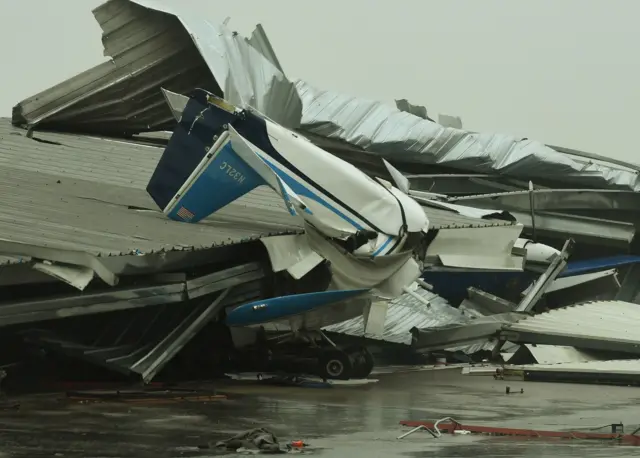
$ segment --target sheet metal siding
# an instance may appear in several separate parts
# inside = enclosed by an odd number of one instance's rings
[[[14,122],[57,126],[63,123],[66,130],[107,133],[135,132],[172,127],[175,121],[160,91],[161,87],[182,93],[200,87],[219,93],[219,88],[210,71],[200,56],[191,39],[177,19],[157,12],[153,12],[126,0],[112,0],[95,9],[94,14],[103,30],[103,41],[106,55],[113,57],[112,61],[97,66],[23,101],[14,108]]]
[[[625,222],[592,218],[567,214],[536,212],[535,219],[536,231],[552,236],[566,238],[567,233],[580,240],[585,240],[590,242],[618,244],[624,246],[628,245],[633,240],[636,231],[634,224]],[[525,211],[508,211],[523,225],[528,228],[532,228],[532,219],[530,214]]]
[[[370,152],[379,154],[394,162],[433,164],[484,173],[496,173],[528,179],[554,179],[590,187],[613,187],[640,191],[640,181],[637,172],[614,166],[580,162],[539,142],[501,134],[472,133],[461,129],[447,128],[435,123],[396,109],[383,103],[318,89],[303,81],[297,81],[297,88],[303,103],[303,113],[301,129],[323,137],[340,140]]]
[[[34,132],[33,136],[41,142],[26,137],[26,131],[12,126],[9,119],[0,118],[0,170],[5,169],[39,173],[64,178],[66,182],[74,179],[140,190],[144,190],[162,154],[162,148],[126,141],[62,133]],[[302,223],[288,214],[279,196],[268,187],[260,187],[217,213],[217,218],[231,218],[239,221],[257,219],[273,224],[300,227]],[[450,211],[426,208],[433,229],[448,228],[480,227],[502,225],[502,221],[485,220],[466,217]],[[145,192],[128,194],[127,204],[153,209],[157,208]]]
[[[640,206],[640,194],[628,190],[578,189],[536,189],[534,193],[536,210],[545,211],[582,210],[623,210],[636,211]],[[508,211],[528,211],[530,204],[530,192],[519,190],[505,192],[452,197],[448,200],[459,205],[473,205],[477,207],[493,209],[497,208]]]
[[[221,210],[213,217],[195,225],[173,222],[160,213],[145,190],[148,179],[159,159],[163,149],[130,143],[66,134],[35,133],[35,137],[48,143],[27,138],[26,131],[12,127],[7,119],[0,120],[0,239],[63,249],[82,249],[100,256],[203,248],[255,239],[263,236],[301,230],[300,223],[288,214],[279,197],[268,188],[256,190]],[[17,256],[0,258],[2,264],[19,262]]]
[[[43,132],[35,132],[33,136],[40,141],[27,138],[25,130],[12,126],[9,119],[0,117],[0,169],[33,172],[69,179],[76,179],[120,187],[144,190],[163,152],[163,148],[132,142],[95,137],[61,133]],[[285,212],[284,221],[291,222],[295,221],[287,212],[279,197],[268,188],[262,187],[248,194],[229,207],[238,208],[247,207],[275,212],[272,217],[273,221],[281,220],[280,210]],[[130,205],[149,203],[151,210],[156,208],[149,197],[140,198],[141,194],[132,192]],[[222,209],[223,214],[229,209]]]
[[[555,335],[594,338],[605,340],[615,340],[636,341],[640,345],[640,328],[636,325],[640,320],[640,305],[619,301],[596,301],[562,308],[530,317],[505,327],[506,330],[518,332],[526,332]]]
[[[527,178],[555,179],[586,186],[640,190],[637,167],[596,160],[595,156],[564,149],[562,153],[538,142],[506,135],[476,133],[444,126],[376,102],[316,89],[301,80],[295,86],[286,78],[262,28],[258,27],[249,41],[223,26],[214,27],[186,2],[168,3],[151,0],[111,0],[95,10],[94,15],[102,28],[105,53],[114,60],[103,63],[22,102],[14,108],[14,122],[22,124],[40,123],[60,129],[99,133],[129,133],[173,127],[174,121],[160,91],[161,87],[180,93],[187,93],[198,86],[223,95],[233,103],[248,104],[288,127],[297,127],[320,138],[339,140],[344,144],[385,156],[395,162],[437,164],[448,167]]]
[[[264,56],[271,48],[261,27],[255,31],[251,42],[222,26],[214,27],[188,5],[176,4],[170,5],[150,0],[131,1],[125,0],[110,0],[94,10],[94,15],[103,31],[103,43],[106,55],[112,58],[111,62],[104,63],[19,103],[14,109],[14,123],[31,124],[37,123],[70,131],[119,134],[173,128],[175,121],[161,93],[161,87],[177,93],[187,94],[198,87],[220,95],[240,106],[250,105],[285,125],[296,127],[301,117],[302,105],[294,85],[270,60],[276,56]]]
[[[194,226],[172,222],[160,215],[144,188],[162,153],[161,148],[125,141],[62,133],[34,132],[34,139],[27,138],[25,130],[13,127],[8,119],[0,119],[0,173],[2,177],[3,199],[0,205],[4,210],[0,237],[11,241],[57,247],[82,246],[90,252],[103,255],[129,253],[137,250],[145,252],[182,249],[194,249],[235,242],[300,229],[300,221],[290,216],[277,195],[268,187],[261,187],[228,206],[206,221]],[[483,226],[486,222],[463,217],[451,211],[429,211],[432,228]],[[0,265],[22,262],[16,256],[0,257]],[[129,206],[150,210],[146,212],[128,208]]]
[[[195,225],[174,222],[165,217],[160,211],[153,209],[152,202],[138,210],[140,202],[149,200],[144,191],[102,185],[98,183],[78,180],[71,180],[29,172],[0,170],[0,192],[3,196],[0,206],[0,240],[66,250],[80,250],[100,256],[205,248],[250,240],[271,234],[292,232],[295,228],[273,222],[261,222],[259,216],[240,207],[240,216],[229,210],[230,219],[219,216]],[[131,208],[128,203],[134,203],[135,207]]]
[[[424,289],[420,289],[416,292],[431,303],[430,307],[419,301],[411,295],[405,294],[389,302],[384,329],[382,337],[366,336],[372,338],[389,342],[410,345],[411,341],[410,330],[414,327],[425,329],[443,326],[450,324],[460,324],[468,321],[462,312],[449,305],[446,300]],[[350,320],[324,328],[326,331],[340,333],[355,336],[362,336],[364,332],[364,318],[360,316]]]

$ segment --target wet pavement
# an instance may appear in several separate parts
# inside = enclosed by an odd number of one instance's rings
[[[324,389],[259,386],[226,382],[218,389],[228,394],[228,399],[209,402],[187,402],[164,405],[136,405],[116,403],[80,403],[63,400],[63,396],[41,395],[21,399],[20,410],[0,412],[0,457],[196,457],[221,456],[207,444],[254,427],[266,427],[274,431],[282,441],[303,440],[312,445],[304,455],[324,457],[511,457],[607,457],[640,456],[640,448],[625,447],[609,443],[446,435],[436,440],[426,433],[418,432],[400,441],[395,438],[408,430],[397,424],[404,419],[433,421],[451,415],[462,423],[557,430],[577,429],[582,430],[622,422],[629,433],[640,420],[640,389],[634,388],[497,381],[484,376],[463,376],[457,369],[379,375],[379,384]],[[506,385],[518,393],[505,395]]]

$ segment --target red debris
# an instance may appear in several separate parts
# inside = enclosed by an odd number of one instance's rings
[[[486,426],[466,425],[451,423],[438,423],[438,429],[443,433],[449,433],[454,434],[454,431],[459,430],[468,431],[473,434],[483,434],[497,436],[514,436],[540,438],[574,439],[589,440],[615,440],[630,445],[640,446],[640,436],[631,434],[611,433],[597,433],[578,431],[551,431],[527,429],[503,428]],[[430,429],[434,429],[435,422],[411,421],[400,421],[401,426],[414,427],[424,426]]]

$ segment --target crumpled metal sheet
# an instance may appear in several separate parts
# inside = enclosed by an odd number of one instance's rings
[[[57,130],[119,136],[149,131],[174,129],[175,121],[165,102],[161,88],[186,95],[198,87],[217,94],[242,107],[250,106],[287,127],[296,128],[300,120],[302,106],[294,85],[282,72],[262,27],[258,26],[249,41],[223,25],[215,26],[203,18],[190,2],[162,2],[158,0],[110,0],[92,11],[103,32],[104,53],[110,60],[22,101],[13,108],[13,124]]]
[[[213,74],[224,94],[225,99],[232,104],[245,108],[251,107],[277,122],[290,128],[296,128],[301,117],[302,105],[294,84],[288,80],[279,67],[275,54],[271,53],[273,62],[263,52],[271,47],[262,28],[258,27],[249,40],[232,31],[225,25],[214,26],[202,16],[198,9],[188,2],[164,2],[157,0],[129,0],[146,8],[163,12],[176,17],[191,36],[202,57]]]
[[[429,291],[419,288],[415,292],[430,302],[431,306],[427,306],[413,296],[406,293],[395,299],[389,301],[384,330],[381,337],[367,335],[368,338],[382,340],[387,342],[411,345],[411,335],[410,330],[415,327],[422,329],[436,328],[449,325],[466,323],[468,319],[461,311],[449,305],[445,299]],[[326,331],[340,333],[353,336],[362,336],[364,332],[364,319],[361,315],[355,318],[323,328]]]
[[[370,339],[410,346],[412,340],[411,329],[415,327],[425,332],[453,328],[467,324],[473,320],[464,311],[454,308],[443,298],[423,288],[417,288],[416,293],[428,301],[431,305],[427,306],[413,296],[406,293],[389,302],[382,336],[365,335]],[[364,320],[361,315],[352,319],[326,327],[322,330],[329,332],[334,332],[359,337],[364,335]],[[448,347],[444,344],[443,349],[452,352],[459,351],[469,355],[482,351],[491,351],[496,343],[484,339],[478,342]]]
[[[412,114],[423,119],[426,119],[432,121],[434,120],[428,116],[427,110],[425,106],[412,104],[406,99],[396,99],[395,103],[398,110]]]
[[[301,127],[303,131],[349,144],[380,155],[393,162],[418,163],[443,166],[483,173],[501,174],[528,179],[560,180],[582,186],[597,187],[612,187],[640,191],[640,180],[636,171],[619,166],[598,164],[589,160],[579,161],[566,154],[556,151],[540,142],[502,134],[474,133],[463,130],[444,126],[396,109],[383,103],[318,89],[303,81],[297,81],[296,86],[303,103]]]

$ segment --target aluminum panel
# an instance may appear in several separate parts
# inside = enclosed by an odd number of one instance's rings
[[[518,333],[532,333],[541,335],[616,341],[617,342],[625,342],[637,346],[640,350],[640,305],[621,301],[596,301],[555,310],[523,319],[516,323],[505,327],[506,331]]]
[[[297,89],[303,103],[301,130],[385,157],[392,163],[436,165],[480,173],[498,174],[527,179],[552,180],[574,184],[581,187],[615,188],[636,191],[640,191],[640,179],[634,166],[623,166],[609,162],[596,163],[591,160],[557,151],[537,141],[503,134],[478,133],[444,126],[399,110],[378,101],[363,99],[317,88],[303,81],[297,81]]]

